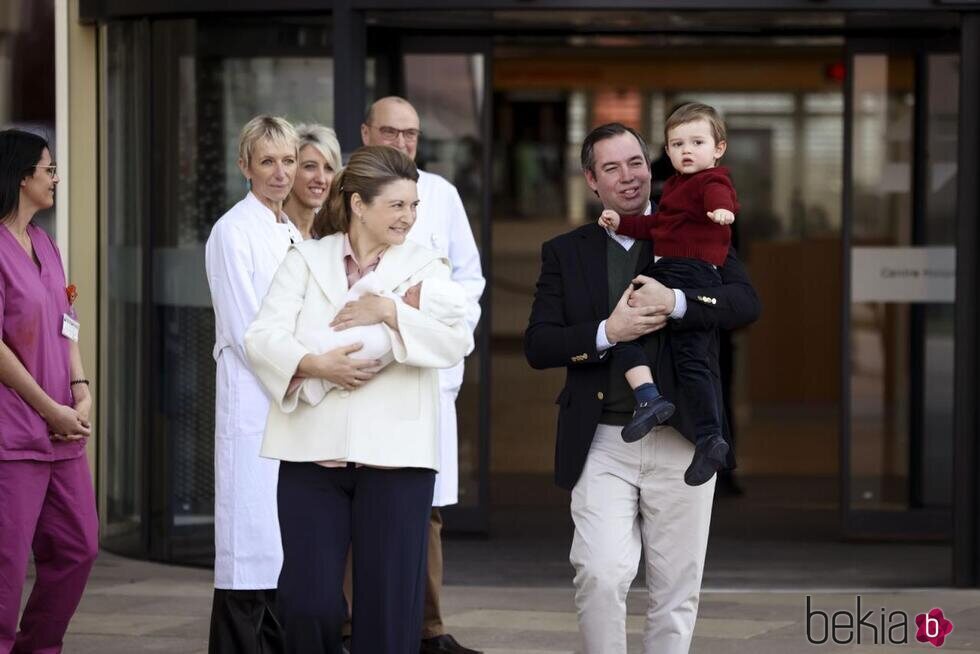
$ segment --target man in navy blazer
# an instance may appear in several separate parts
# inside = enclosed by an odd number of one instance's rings
[[[761,307],[742,264],[731,251],[721,271],[722,286],[706,289],[668,289],[648,277],[637,278],[642,285],[634,291],[631,282],[652,256],[651,243],[609,233],[591,222],[547,242],[542,246],[542,266],[524,342],[526,357],[533,368],[566,367],[566,383],[558,398],[558,430],[555,460],[557,485],[572,491],[571,509],[575,530],[570,559],[576,570],[575,584],[580,629],[587,654],[626,654],[626,595],[636,574],[641,550],[645,553],[649,605],[644,636],[645,654],[683,654],[689,651],[697,610],[715,480],[693,488],[682,477],[693,455],[694,417],[677,390],[670,349],[670,331],[688,329],[734,329],[755,321]],[[623,215],[650,214],[650,157],[641,135],[629,128],[615,122],[592,130],[581,147],[584,178],[604,206]],[[673,418],[636,443],[624,443],[619,433],[632,412],[632,394],[621,375],[613,371],[608,350],[616,343],[648,335],[645,347],[661,392],[678,406]],[[718,380],[717,358],[710,362]]]

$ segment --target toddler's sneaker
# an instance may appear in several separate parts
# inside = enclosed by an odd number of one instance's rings
[[[640,402],[637,406],[630,421],[622,430],[621,435],[625,442],[630,443],[640,440],[654,427],[663,424],[672,416],[675,410],[675,405],[659,394],[654,400]]]

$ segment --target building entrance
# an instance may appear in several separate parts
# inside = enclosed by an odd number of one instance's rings
[[[716,522],[719,536],[828,541],[875,539],[945,543],[950,534],[952,438],[950,397],[935,390],[952,385],[951,296],[926,296],[904,305],[884,296],[858,302],[851,286],[856,246],[934,245],[951,252],[954,208],[939,199],[955,197],[955,165],[951,166],[948,137],[956,125],[955,102],[955,73],[956,57],[916,38],[904,56],[867,50],[866,42],[840,37],[818,40],[757,38],[734,49],[687,37],[685,55],[679,59],[669,39],[654,46],[642,37],[619,37],[614,47],[584,41],[571,48],[526,43],[516,38],[494,41],[487,93],[492,94],[490,185],[490,231],[483,245],[492,275],[489,294],[489,456],[478,464],[490,482],[484,515],[508,515],[565,510],[568,496],[552,487],[555,398],[563,382],[564,371],[530,371],[520,346],[540,266],[540,243],[596,217],[600,209],[583,181],[577,160],[581,141],[592,126],[616,119],[647,134],[654,154],[654,177],[661,182],[672,173],[662,152],[664,119],[673,105],[695,98],[720,108],[729,124],[729,148],[724,162],[732,171],[742,205],[735,241],[764,303],[763,317],[755,326],[723,337],[730,424],[734,425],[740,467],[731,483],[720,484],[719,495],[731,494],[738,519],[720,509]],[[899,223],[876,222],[877,237],[852,237],[872,219],[863,204],[877,193]],[[922,583],[948,583],[949,548],[932,548],[936,573]],[[413,75],[406,55],[406,93],[413,79],[424,96],[442,77]],[[893,186],[869,178],[885,169],[902,179]],[[927,211],[912,207],[911,196],[932,198]],[[903,98],[908,116],[888,108]],[[867,141],[869,129],[883,140]]]
[[[868,40],[877,28],[873,20],[828,13],[540,12],[356,12],[361,37],[338,45],[337,15],[159,18],[111,22],[103,28],[104,293],[101,349],[105,374],[101,489],[105,542],[116,550],[202,564],[211,558],[213,362],[208,354],[213,327],[201,261],[208,227],[245,188],[235,165],[235,132],[250,114],[266,111],[337,126],[347,152],[356,147],[356,129],[367,102],[391,92],[407,96],[419,109],[423,125],[420,164],[457,185],[486,265],[484,316],[460,398],[460,506],[446,513],[447,530],[499,534],[502,519],[514,525],[541,523],[567,544],[567,495],[552,485],[556,397],[564,371],[531,371],[520,348],[545,240],[595,218],[599,210],[578,168],[578,149],[588,129],[602,122],[623,121],[646,133],[655,154],[655,176],[662,181],[671,173],[660,153],[664,120],[672,105],[697,98],[723,111],[731,134],[725,164],[730,167],[742,202],[736,242],[764,303],[763,318],[751,328],[726,336],[731,391],[728,403],[740,465],[736,479],[746,493],[714,514],[717,535],[779,536],[796,524],[803,539],[900,538],[945,543],[950,530],[952,321],[949,295],[891,295],[866,284],[867,263],[894,256],[926,257],[947,278],[955,206],[958,55],[942,48],[957,44],[956,27],[944,16],[901,17],[888,44]]]

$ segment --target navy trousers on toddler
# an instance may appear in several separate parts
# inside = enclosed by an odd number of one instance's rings
[[[684,408],[694,416],[696,428],[695,456],[684,477],[689,485],[699,485],[708,481],[726,462],[729,448],[722,435],[721,415],[722,399],[716,392],[714,373],[709,365],[710,357],[717,357],[717,330],[679,330],[671,329],[669,339],[673,359],[678,392],[684,396]],[[654,278],[668,288],[708,288],[721,285],[720,275],[715,267],[699,259],[663,257],[647,266],[641,274]],[[612,349],[613,363],[617,372],[624,374],[629,369],[650,364],[643,348],[643,339],[618,344]],[[672,412],[672,405],[666,416],[654,424],[664,423]],[[671,397],[658,401],[668,404]],[[627,432],[624,428],[624,440]]]

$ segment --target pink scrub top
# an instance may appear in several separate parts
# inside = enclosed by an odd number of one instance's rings
[[[51,398],[64,405],[73,405],[70,385],[70,340],[62,334],[64,314],[75,315],[67,300],[65,276],[59,250],[47,233],[32,223],[27,228],[39,266],[21,246],[6,226],[0,225],[0,338],[13,352],[31,375]],[[25,460],[53,461],[71,459],[84,453],[84,441],[56,442],[50,439],[48,426],[38,413],[11,388],[0,382],[0,460]]]

